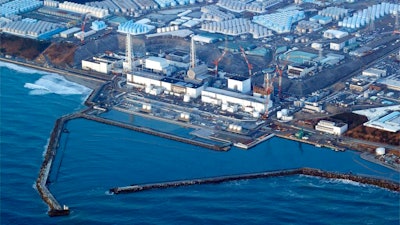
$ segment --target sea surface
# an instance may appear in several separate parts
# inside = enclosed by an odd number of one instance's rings
[[[72,208],[70,216],[51,218],[47,215],[47,205],[43,202],[34,186],[43,160],[43,154],[56,119],[61,116],[84,108],[83,102],[91,90],[78,84],[70,82],[56,74],[45,73],[0,62],[1,87],[0,96],[0,176],[1,180],[0,224],[386,224],[398,225],[400,221],[400,194],[377,187],[344,180],[331,180],[300,175],[296,176],[237,181],[211,185],[199,185],[167,189],[154,190],[131,194],[111,195],[107,191],[113,187],[135,184],[256,172],[303,167],[313,167],[331,171],[349,172],[399,181],[399,173],[381,166],[362,160],[357,152],[352,151],[338,152],[278,138],[273,138],[248,151],[233,148],[230,152],[218,152],[119,128],[80,119],[70,121],[66,126],[70,132],[63,134],[59,151],[51,172],[49,188],[59,202]],[[185,128],[111,111],[103,116],[117,120],[164,128],[170,132],[184,133]]]

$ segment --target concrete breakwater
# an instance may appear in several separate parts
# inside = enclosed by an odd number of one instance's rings
[[[81,117],[90,120],[106,124],[120,127],[148,134],[153,135],[172,140],[178,141],[184,143],[190,144],[206,148],[219,151],[226,151],[230,149],[231,145],[229,144],[223,144],[219,145],[211,144],[179,136],[158,131],[148,128],[127,124],[120,122],[115,121],[106,119],[99,117],[85,114],[81,114]]]
[[[70,212],[69,208],[65,205],[61,206],[55,198],[50,192],[47,186],[49,174],[51,170],[52,164],[58,148],[60,136],[64,129],[65,122],[78,116],[75,114],[70,115],[64,116],[60,118],[56,121],[52,132],[50,138],[46,151],[45,155],[44,160],[41,167],[38,178],[36,181],[36,187],[42,199],[48,204],[49,208],[48,215],[51,216],[55,216],[68,215]]]
[[[400,192],[400,183],[396,183],[394,182],[382,179],[362,176],[350,174],[346,174],[324,171],[316,169],[308,168],[301,168],[297,169],[294,169],[275,171],[247,174],[209,178],[186,180],[157,183],[138,185],[134,185],[122,187],[116,187],[109,190],[110,192],[115,194],[136,192],[155,189],[169,188],[176,187],[193,185],[206,184],[215,184],[232,181],[264,178],[273,177],[287,176],[298,175],[306,175],[325,178],[332,179],[340,179],[349,180],[365,184],[373,185],[391,190],[393,191]]]

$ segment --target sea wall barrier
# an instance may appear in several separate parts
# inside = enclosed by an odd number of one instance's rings
[[[400,183],[398,183],[382,179],[362,176],[350,174],[346,174],[324,171],[316,169],[308,168],[300,168],[298,169],[294,169],[275,171],[257,173],[236,175],[230,176],[225,176],[210,178],[197,179],[176,181],[157,183],[138,185],[133,185],[122,187],[116,187],[109,190],[110,192],[115,194],[136,192],[155,189],[159,189],[177,187],[193,185],[206,184],[215,184],[232,181],[264,178],[273,177],[287,176],[298,175],[306,175],[325,178],[332,179],[342,179],[349,180],[365,184],[373,185],[391,190],[393,191],[400,192]]]
[[[55,216],[68,215],[70,212],[69,208],[65,205],[61,206],[55,198],[50,192],[47,186],[49,174],[51,170],[52,164],[58,148],[59,144],[60,136],[64,129],[64,124],[69,120],[79,117],[79,114],[71,114],[62,117],[56,120],[54,127],[50,136],[50,139],[45,153],[44,160],[41,167],[38,178],[36,181],[36,187],[42,199],[48,204],[49,208],[48,215],[51,216]]]
[[[177,135],[169,134],[164,132],[158,131],[148,128],[133,125],[106,119],[104,118],[99,117],[86,114],[81,114],[82,118],[106,124],[120,127],[148,134],[153,135],[172,140],[178,141],[184,143],[190,144],[206,148],[219,151],[225,151],[229,150],[231,146],[230,144],[220,145],[216,145],[203,142],[178,136]]]

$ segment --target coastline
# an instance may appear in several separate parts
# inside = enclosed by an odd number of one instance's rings
[[[24,67],[33,69],[44,72],[57,74],[62,76],[69,81],[82,85],[94,90],[95,89],[99,88],[106,80],[101,79],[93,77],[85,76],[81,74],[69,72],[64,70],[53,68],[48,68],[37,65],[34,64],[21,62],[0,57],[0,61],[11,64]]]
[[[64,74],[59,74],[63,76],[63,77],[67,77],[68,76],[76,78],[78,84],[78,81],[85,82],[85,79],[79,76],[77,76],[73,74],[68,75]],[[96,95],[96,91],[100,90],[99,89],[99,87],[103,87],[100,85],[95,88],[97,89],[93,89],[91,92],[90,96],[87,96],[87,98],[85,102],[86,105],[87,103],[87,102],[90,97],[91,96]],[[50,151],[45,153],[48,154],[52,154],[54,158],[54,153],[56,152]],[[39,183],[40,183],[45,185],[46,182],[43,183],[43,181],[41,178]],[[45,162],[43,162],[44,164],[47,160],[48,158],[46,155],[45,160]],[[17,65],[26,66],[22,64],[20,64]],[[52,146],[48,146],[49,149]],[[39,69],[34,67],[33,67],[35,69]],[[44,71],[48,72],[49,71],[43,70]],[[57,140],[52,140],[55,141],[57,142]],[[293,141],[298,141],[296,140],[295,140]],[[81,83],[80,83],[79,84],[83,84]],[[53,70],[52,72],[54,72]],[[282,138],[284,138],[283,136]]]

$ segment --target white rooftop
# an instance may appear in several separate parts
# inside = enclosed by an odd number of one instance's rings
[[[359,115],[363,115],[365,116],[370,120],[376,119],[381,117],[387,114],[389,110],[390,111],[400,111],[400,105],[394,105],[396,106],[392,106],[373,108],[364,110],[360,110],[354,111],[352,112]]]

